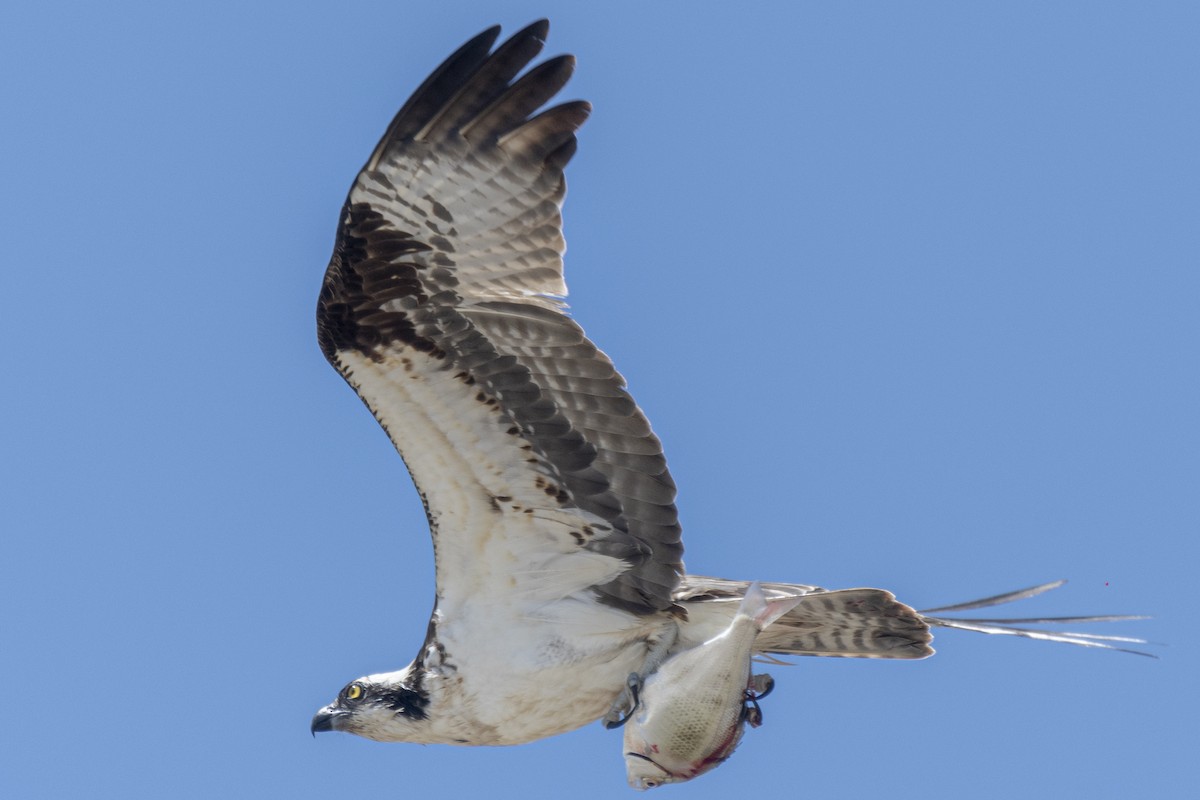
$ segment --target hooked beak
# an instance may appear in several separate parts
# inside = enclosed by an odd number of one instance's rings
[[[315,733],[334,731],[338,729],[337,722],[338,718],[348,713],[344,711],[334,711],[330,705],[318,711],[311,720],[310,731],[315,738]]]

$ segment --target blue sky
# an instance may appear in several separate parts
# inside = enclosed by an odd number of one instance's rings
[[[312,312],[345,191],[394,112],[430,69],[469,36],[498,21],[510,32],[541,15],[552,19],[548,54],[575,52],[580,69],[564,95],[595,104],[569,171],[567,276],[575,315],[620,367],[668,448],[693,573],[890,589],[915,606],[940,605],[1063,577],[1072,583],[1014,613],[1150,612],[1156,619],[1111,630],[1169,643],[1157,660],[949,631],[937,637],[935,658],[914,664],[812,659],[772,670],[780,685],[732,761],[691,784],[656,791],[701,799],[751,792],[837,797],[1183,796],[1199,738],[1194,574],[1200,529],[1200,147],[1200,12],[1194,3],[902,4],[565,3],[436,2],[27,4],[5,10],[0,28],[0,232],[5,257],[0,444],[0,678],[9,708],[0,735],[0,793],[7,797],[616,797],[626,793],[618,736],[597,726],[516,749],[386,746],[339,734],[310,739],[308,720],[351,677],[407,664],[422,638],[432,595],[432,559],[423,517],[401,460],[316,347]]]

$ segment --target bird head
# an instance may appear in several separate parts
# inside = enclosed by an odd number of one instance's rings
[[[314,735],[318,732],[343,731],[378,741],[421,741],[430,696],[422,690],[419,672],[411,666],[396,672],[371,675],[356,679],[345,686],[333,702],[319,710],[313,718],[310,729]]]

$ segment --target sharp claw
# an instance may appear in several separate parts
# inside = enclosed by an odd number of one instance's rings
[[[628,690],[632,697],[632,706],[629,713],[636,709],[640,702],[640,692],[644,684],[642,676],[638,672],[633,672],[628,676],[626,684]]]
[[[762,725],[763,719],[762,711],[753,692],[747,689],[742,711],[742,719],[752,727],[756,728]]]
[[[626,724],[640,706],[640,692],[644,683],[643,678],[635,672],[629,675],[626,682],[626,686],[603,719],[603,723],[606,729],[616,729]]]
[[[757,699],[761,699],[769,695],[775,687],[775,683],[772,677],[768,674],[762,674],[758,675],[753,675],[750,682],[749,689],[754,694]]]
[[[772,677],[768,674],[760,674],[751,676],[745,695],[742,713],[742,719],[752,727],[758,727],[762,725],[763,719],[763,714],[758,701],[769,694],[773,690],[775,683]]]
[[[603,722],[606,729],[611,730],[619,728],[625,725],[628,721],[630,717],[628,715],[614,720],[606,717]]]

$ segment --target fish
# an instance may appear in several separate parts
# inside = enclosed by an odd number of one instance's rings
[[[637,707],[625,725],[623,747],[629,786],[641,790],[692,780],[728,759],[743,737],[746,723],[756,728],[763,719],[757,701],[774,687],[770,675],[752,675],[751,660],[754,642],[759,632],[800,603],[801,595],[768,599],[758,582],[750,585],[734,618],[724,631],[699,645],[668,657],[643,683],[637,695]]]

